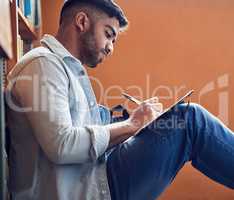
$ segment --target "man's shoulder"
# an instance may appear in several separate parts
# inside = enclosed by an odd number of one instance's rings
[[[62,58],[59,58],[56,54],[52,52],[51,52],[48,48],[42,46],[35,48],[30,51],[27,53],[20,59],[19,64],[21,63],[30,62],[36,59],[40,58],[44,58],[49,60],[52,59],[60,60]]]
[[[41,46],[36,48],[35,48],[31,50],[22,57],[14,67],[10,73],[9,75],[12,76],[16,76],[26,67],[30,65],[30,63],[35,62],[40,62],[42,58],[44,60],[45,60],[49,62],[55,62],[59,65],[63,65],[62,62],[63,64],[62,58],[61,58],[57,55],[49,50],[48,48]]]

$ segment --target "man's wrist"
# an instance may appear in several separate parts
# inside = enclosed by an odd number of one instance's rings
[[[130,135],[134,135],[138,130],[140,127],[136,126],[137,125],[130,120],[132,119],[128,119],[122,123],[126,124],[125,125],[127,131]]]
[[[110,138],[109,147],[113,147],[112,146],[120,143],[124,141],[130,137],[134,135],[137,129],[135,128],[129,120],[124,120],[126,121],[117,122],[112,124],[106,125],[110,132]]]

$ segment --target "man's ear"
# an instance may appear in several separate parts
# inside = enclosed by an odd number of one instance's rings
[[[80,32],[84,32],[88,31],[90,27],[90,23],[91,23],[89,18],[85,12],[78,12],[75,18],[75,23],[77,27],[78,29],[79,27]]]

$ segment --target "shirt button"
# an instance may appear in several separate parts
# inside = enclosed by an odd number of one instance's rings
[[[92,107],[95,105],[94,101],[91,101],[90,104]]]
[[[85,74],[85,72],[84,71],[80,71],[79,74],[79,76],[84,76]]]
[[[104,190],[102,190],[102,194],[106,194],[106,191]]]

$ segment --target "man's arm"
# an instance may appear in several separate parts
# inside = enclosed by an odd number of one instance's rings
[[[27,118],[25,126],[30,127],[31,131],[43,151],[49,160],[57,164],[74,164],[94,161],[105,152],[108,147],[110,136],[110,132],[107,127],[96,125],[88,125],[74,126],[70,112],[69,99],[69,79],[60,61],[52,55],[39,57],[33,60],[20,70],[15,70],[19,74],[15,74],[9,77],[9,86],[14,82],[14,88],[7,88],[17,100],[19,103],[21,108],[29,108],[26,112],[22,113],[22,116]]]
[[[124,141],[135,134],[137,131],[143,127],[149,122],[156,118],[156,116],[160,114],[163,110],[162,105],[163,104],[159,103],[157,98],[153,98],[145,101],[141,104],[139,106],[136,110],[134,110],[129,119],[124,121],[107,125],[107,127],[110,131],[110,138],[109,147],[111,147],[115,145]]]
[[[110,131],[110,135],[109,148],[126,140],[130,137],[134,135],[134,128],[130,125],[129,121],[126,120],[126,121],[119,122],[107,125],[106,126]]]
[[[72,122],[69,105],[69,80],[60,62],[53,57],[42,57],[35,59],[19,72],[21,73],[17,75],[17,80],[14,87],[14,94],[21,106],[25,108],[32,108],[32,110],[25,112],[24,115],[26,116],[33,134],[44,152],[51,161],[57,164],[72,164],[89,162],[95,160],[105,152],[107,148],[119,143],[131,136],[134,135],[137,130],[144,125],[144,122],[151,118],[153,114],[151,107],[151,105],[144,103],[134,112],[128,120],[114,124],[104,126],[94,125],[86,125],[79,127],[75,127]]]

